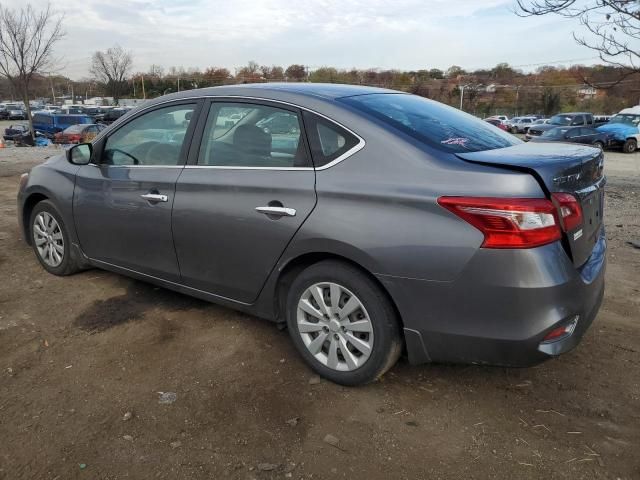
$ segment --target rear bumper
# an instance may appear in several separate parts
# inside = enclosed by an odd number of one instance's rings
[[[460,276],[453,282],[435,282],[379,275],[379,279],[387,287],[397,306],[404,322],[406,343],[410,362],[416,364],[430,361],[452,363],[471,363],[510,366],[531,366],[568,351],[575,347],[596,316],[604,295],[604,276],[606,265],[606,241],[603,229],[591,256],[583,266],[576,270],[559,242],[534,249],[522,250],[500,250],[480,249]],[[577,315],[579,319],[576,328],[571,335],[552,343],[541,344],[547,333]]]

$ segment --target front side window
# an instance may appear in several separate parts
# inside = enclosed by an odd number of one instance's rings
[[[198,157],[198,165],[207,166],[232,167],[277,168],[310,167],[306,146],[302,138],[301,121],[297,112],[260,104],[221,102],[213,102],[210,108]]]
[[[111,165],[142,166],[172,166],[180,164],[182,147],[191,118],[195,109],[195,104],[188,104],[161,108],[144,114],[128,122],[107,138],[104,149],[102,163]]]
[[[443,151],[454,153],[481,151],[508,147],[521,143],[516,137],[493,127],[473,116],[452,107],[414,95],[404,94],[369,94],[343,98],[339,100],[372,117],[430,146]]]

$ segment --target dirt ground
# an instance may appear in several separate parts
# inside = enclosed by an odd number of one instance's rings
[[[62,279],[45,273],[17,231],[15,201],[18,176],[57,149],[0,149],[0,479],[190,479],[347,478],[352,479],[485,478],[640,478],[640,251],[625,242],[640,239],[640,154],[607,153],[606,168],[608,176],[606,220],[610,248],[606,295],[602,310],[580,346],[569,354],[533,368],[519,369],[437,365],[410,366],[404,359],[379,382],[362,388],[345,388],[323,381],[318,383],[294,351],[287,334],[268,322],[103,271],[93,270]]]

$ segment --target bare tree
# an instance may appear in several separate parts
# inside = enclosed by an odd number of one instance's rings
[[[577,43],[597,52],[601,60],[606,63],[623,68],[625,77],[640,72],[640,2],[636,0],[517,0],[517,6],[516,13],[521,16],[530,16],[557,15],[567,18],[576,18],[585,29],[588,37],[577,35],[574,31],[573,36]]]
[[[63,16],[55,13],[48,4],[43,11],[36,11],[28,4],[24,7],[13,10],[0,6],[0,75],[6,77],[24,102],[29,122],[31,134],[33,139],[33,124],[30,105],[29,88],[35,74],[51,69],[53,62],[53,47],[65,34],[62,27]]]
[[[115,104],[118,104],[120,93],[127,77],[131,70],[133,61],[131,53],[124,50],[120,45],[116,45],[103,52],[99,50],[93,54],[90,72],[98,81],[104,83],[114,99]]]

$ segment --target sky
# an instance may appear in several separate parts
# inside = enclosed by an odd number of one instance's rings
[[[209,66],[228,67],[231,71],[253,60],[263,65],[305,64],[311,69],[323,66],[411,70],[437,68],[446,69],[453,64],[467,69],[490,68],[503,61],[528,71],[545,62],[563,65],[598,63],[593,52],[574,43],[572,31],[581,32],[578,21],[552,17],[520,18],[514,14],[515,0],[160,0],[54,0],[52,7],[65,15],[66,36],[55,49],[64,66],[59,73],[74,79],[87,78],[92,53],[118,44],[133,54],[135,71],[147,71],[150,65],[193,67],[203,69]],[[4,6],[14,8],[24,5],[24,0],[1,0]],[[34,7],[43,8],[48,3],[44,0],[29,0]]]

